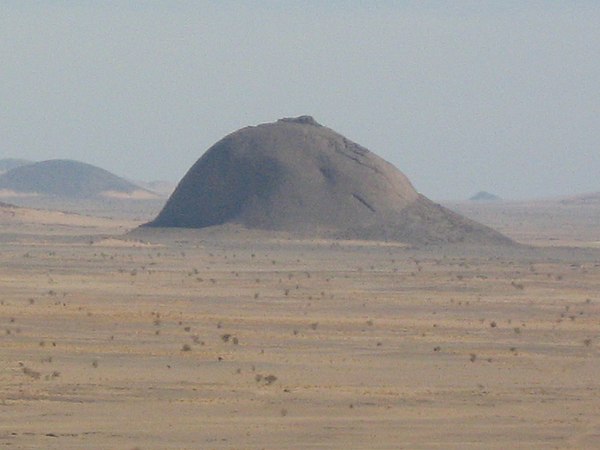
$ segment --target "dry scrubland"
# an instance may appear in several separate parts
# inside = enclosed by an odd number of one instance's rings
[[[522,219],[523,210],[487,211],[487,223],[544,245],[560,242],[575,241],[585,249],[503,250],[476,248],[434,248],[419,250],[382,243],[320,241],[311,242],[241,233],[145,231],[141,234],[123,235],[138,223],[125,215],[111,219],[17,216],[3,218],[0,241],[0,448],[114,449],[215,448],[408,448],[466,449],[473,448],[598,448],[600,440],[600,252],[593,247],[600,237],[588,224],[589,209],[581,210],[580,230],[551,222],[562,214],[535,221]],[[564,222],[576,223],[572,210]]]

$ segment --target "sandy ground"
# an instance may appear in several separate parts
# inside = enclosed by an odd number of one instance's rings
[[[549,200],[545,201],[517,202],[498,202],[480,203],[474,202],[448,203],[444,205],[475,220],[490,226],[516,240],[520,242],[543,247],[554,246],[591,247],[600,248],[600,201],[587,203],[563,200]],[[595,199],[597,196],[589,196]]]
[[[581,249],[506,250],[473,248],[432,248],[420,251],[399,245],[363,242],[301,241],[255,233],[169,232],[156,231],[124,235],[135,223],[125,218],[41,220],[21,217],[18,225],[6,218],[0,227],[0,448],[89,449],[294,449],[306,448],[429,449],[591,449],[600,446],[600,251],[582,243],[594,241],[596,229],[569,236],[561,224],[561,239],[579,242]],[[518,214],[500,215],[506,228],[549,245],[556,226],[537,219],[524,225]]]

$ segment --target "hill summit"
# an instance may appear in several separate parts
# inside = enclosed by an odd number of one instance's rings
[[[432,202],[417,192],[405,175],[392,165],[368,150],[330,129],[319,124],[309,115],[241,129],[227,136],[212,146],[188,171],[155,220],[145,226],[199,228],[227,224],[237,224],[248,228],[285,231],[307,235],[352,239],[392,240],[413,243],[470,242],[486,242],[507,243],[511,241],[497,232],[458,215]]]

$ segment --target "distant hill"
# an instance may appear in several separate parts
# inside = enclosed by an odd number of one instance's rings
[[[6,196],[11,194],[20,195],[45,195],[72,198],[86,198],[102,196],[109,197],[141,197],[154,198],[155,194],[107,171],[92,165],[76,161],[58,159],[34,163],[17,167],[5,173],[0,176],[0,190]]]
[[[156,219],[147,225],[151,227],[170,227],[199,228],[231,224],[253,229],[272,230],[315,236],[327,236],[345,239],[390,240],[419,244],[459,242],[482,243],[512,243],[509,239],[489,228],[467,219],[434,203],[418,193],[405,175],[392,165],[368,150],[330,129],[320,125],[310,115],[244,128],[227,136],[213,146],[198,160],[181,181]]]
[[[473,201],[482,202],[490,202],[499,201],[502,199],[501,198],[495,195],[488,192],[482,191],[480,191],[471,197],[469,200]]]
[[[27,165],[32,163],[33,161],[28,160],[24,159],[12,158],[5,158],[0,160],[0,174],[21,166]]]

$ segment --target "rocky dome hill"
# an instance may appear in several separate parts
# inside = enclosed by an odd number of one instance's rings
[[[76,161],[58,159],[39,162],[20,166],[0,175],[0,190],[17,195],[29,194],[34,195],[45,195],[70,198],[86,198],[102,196],[113,197],[126,197],[135,195],[153,197],[153,193],[107,171],[92,165]]]
[[[181,181],[156,219],[145,226],[200,228],[234,223],[247,228],[283,231],[305,235],[349,239],[389,240],[416,243],[470,242],[477,243],[511,243],[509,239],[489,228],[458,215],[430,201],[415,190],[406,176],[392,165],[368,150],[330,129],[320,125],[309,115],[241,129],[227,136],[212,146],[193,166]]]

